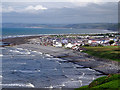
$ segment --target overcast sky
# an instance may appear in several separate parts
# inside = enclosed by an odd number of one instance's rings
[[[3,23],[32,23],[49,24],[63,24],[80,23],[117,23],[118,21],[118,3],[116,2],[97,2],[97,0],[94,0],[94,2],[75,2],[72,0],[70,0],[70,2],[66,1],[68,2],[27,2],[29,1],[25,2],[2,2],[2,15]],[[103,0],[99,0],[101,1]]]

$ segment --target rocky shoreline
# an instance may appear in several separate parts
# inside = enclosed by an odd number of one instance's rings
[[[0,41],[8,43],[12,44],[11,45],[11,46],[14,45],[18,45],[23,44],[27,42],[28,42],[29,39],[41,37],[39,36],[28,36],[26,37],[19,37],[11,38],[7,38],[0,40]]]
[[[85,53],[83,53],[69,49],[59,48],[54,47],[50,46],[45,46],[33,44],[29,44],[28,41],[30,39],[37,38],[41,36],[30,36],[28,37],[22,37],[12,38],[4,39],[1,41],[11,43],[11,46],[19,48],[21,47],[26,49],[31,50],[33,49],[40,52],[44,54],[48,54],[56,58],[59,58],[67,60],[68,62],[72,62],[83,66],[89,68],[93,69],[102,73],[106,75],[109,74],[120,73],[120,68],[119,64],[120,66],[119,62],[103,59],[97,58],[89,55]]]

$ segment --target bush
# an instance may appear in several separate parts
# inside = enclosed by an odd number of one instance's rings
[[[99,44],[98,45],[98,46],[103,47],[103,45]]]
[[[84,46],[91,46],[89,44],[85,44]]]

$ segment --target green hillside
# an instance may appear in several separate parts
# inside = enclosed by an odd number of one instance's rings
[[[87,90],[85,89],[90,90],[96,89],[105,90],[112,90],[110,89],[115,90],[120,90],[120,83],[119,85],[120,79],[120,74],[109,74],[111,75],[101,77],[96,79],[97,80],[92,81],[89,85],[80,87],[81,88],[74,89],[76,90],[80,90],[82,89]]]

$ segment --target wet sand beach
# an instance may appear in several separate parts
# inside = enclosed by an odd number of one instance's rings
[[[33,44],[28,44],[30,39],[35,39],[41,37],[39,36],[27,36],[29,37],[25,37],[9,38],[1,40],[4,42],[9,42],[16,46],[12,46],[15,47],[21,47],[26,49],[31,50],[31,49],[39,51],[43,53],[48,54],[56,58],[60,58],[68,60],[70,62],[76,63],[77,64],[85,66],[83,67],[88,67],[95,70],[103,73],[104,74],[118,73],[120,72],[120,68],[119,64],[120,66],[119,62],[109,60],[98,58],[91,56],[87,55],[89,54],[83,53],[69,49],[59,48],[54,47],[50,46],[45,46]]]
[[[24,48],[30,50],[35,50],[45,54],[48,54],[56,58],[59,58],[67,60],[68,62],[72,62],[83,66],[86,67],[90,68],[103,73],[104,74],[108,74],[117,73],[119,72],[119,68],[118,64],[119,66],[118,62],[114,61],[105,60],[91,57],[88,55],[87,54],[76,51],[70,50],[71,49],[58,48],[49,46],[45,46],[30,44],[20,44],[22,45],[13,46],[19,48]]]

